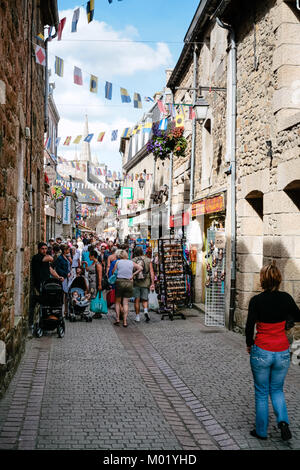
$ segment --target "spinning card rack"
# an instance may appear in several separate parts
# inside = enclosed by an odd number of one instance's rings
[[[179,316],[183,319],[186,319],[185,315],[179,310],[180,307],[184,307],[188,304],[185,274],[185,262],[183,252],[183,241],[171,239],[158,239],[158,245],[159,261],[158,296],[160,307],[159,311],[162,315],[162,321],[166,315],[173,321],[174,316]]]

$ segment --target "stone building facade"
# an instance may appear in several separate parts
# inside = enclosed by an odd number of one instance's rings
[[[1,33],[0,50],[1,61],[0,70],[0,230],[1,234],[0,259],[0,394],[7,385],[22,353],[28,329],[27,318],[30,288],[30,260],[44,234],[44,209],[43,205],[44,195],[44,117],[45,67],[36,63],[35,52],[36,36],[43,31],[46,24],[58,27],[57,1],[37,2],[33,0],[13,1],[2,0],[0,4],[0,29]]]
[[[121,194],[119,198],[119,235],[122,240],[129,238],[147,238],[152,240],[156,240],[160,237],[169,235],[169,217],[170,209],[168,205],[168,190],[170,182],[170,172],[169,174],[170,162],[169,158],[163,161],[155,158],[153,154],[147,150],[147,142],[152,137],[152,132],[143,132],[143,127],[147,124],[152,125],[159,122],[163,117],[156,102],[152,107],[133,128],[130,136],[121,139],[120,150],[122,157],[123,179],[122,186],[126,188],[132,188],[132,199],[123,199]],[[158,93],[157,98],[165,97],[163,93]],[[142,178],[144,182],[144,186],[139,183]]]
[[[186,190],[181,192],[180,201],[186,205],[189,190],[190,215],[198,221],[202,237],[201,243],[197,246],[197,260],[195,283],[195,301],[203,304],[205,298],[206,260],[207,248],[206,243],[207,229],[212,225],[226,233],[225,319],[227,325],[244,330],[249,300],[259,289],[259,273],[261,266],[272,259],[276,260],[283,274],[282,289],[290,292],[299,304],[300,269],[299,250],[300,218],[299,208],[300,192],[300,152],[299,148],[300,108],[300,13],[295,2],[276,0],[250,2],[202,0],[187,32],[184,47],[167,85],[173,92],[175,102],[190,103],[194,98],[204,97],[209,104],[206,119],[192,123],[192,132],[186,135],[191,144],[184,157],[174,163],[173,187],[176,187],[176,172],[182,172]],[[235,83],[236,87],[236,105],[234,119],[231,105]],[[233,53],[236,49],[236,75],[232,75]],[[234,301],[234,317],[230,318],[230,301]],[[196,76],[197,97],[192,96]],[[231,269],[233,256],[235,264],[234,280]],[[233,179],[233,151],[236,174]],[[236,128],[234,141],[232,135],[233,124]],[[234,297],[230,299],[230,289],[235,291]],[[194,161],[191,157],[194,138]],[[230,31],[228,25],[233,29],[234,37]]]

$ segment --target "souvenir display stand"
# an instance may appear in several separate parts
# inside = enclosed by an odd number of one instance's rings
[[[176,240],[168,238],[168,239],[159,239],[158,242],[159,265],[158,286],[158,296],[160,307],[159,311],[162,315],[162,321],[166,315],[172,320],[174,316],[179,316],[185,320],[185,315],[178,308],[187,306],[188,302],[188,298],[186,286],[186,278],[184,252],[183,240]]]
[[[205,326],[214,326],[225,327],[225,263],[226,259],[225,244],[225,231],[219,231],[208,229],[207,234],[206,273],[206,279],[205,284],[206,288],[205,297]]]

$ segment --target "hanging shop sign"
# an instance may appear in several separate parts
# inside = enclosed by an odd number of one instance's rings
[[[173,215],[170,216],[170,228],[186,226],[189,225],[189,213],[187,212],[181,212],[181,213]]]
[[[45,172],[47,175],[49,181],[49,185],[52,186],[54,185],[57,177],[57,174],[55,168],[49,165],[46,170]]]
[[[64,199],[63,204],[63,217],[62,224],[64,224],[69,225],[71,222],[71,198],[72,197],[68,196]]]
[[[204,199],[200,201],[196,202],[192,204],[192,217],[195,217],[201,215],[224,211],[225,207],[224,194],[223,194],[210,198]]]
[[[121,187],[121,198],[124,199],[133,199],[133,188],[131,187]]]

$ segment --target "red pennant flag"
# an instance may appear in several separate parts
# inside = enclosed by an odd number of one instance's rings
[[[160,100],[156,103],[158,103],[158,107],[161,113],[165,114],[169,114],[168,113],[162,101]]]
[[[62,32],[65,25],[66,19],[66,17],[62,19],[59,24],[58,29],[58,40],[60,41],[62,36]]]
[[[192,106],[190,106],[189,109],[189,119],[191,119],[191,120],[195,118],[196,116],[195,112]]]
[[[81,69],[75,66],[74,67],[74,83],[80,85],[84,84],[83,83],[82,77],[82,73]]]

